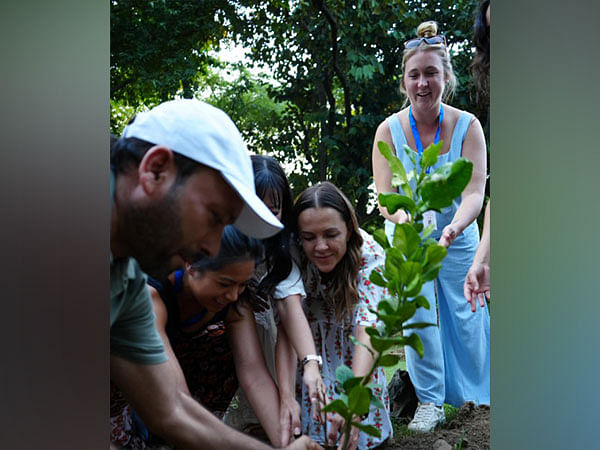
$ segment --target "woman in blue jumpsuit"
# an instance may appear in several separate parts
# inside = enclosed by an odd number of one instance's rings
[[[429,310],[419,308],[412,321],[440,324],[416,331],[408,330],[406,334],[416,332],[424,343],[424,356],[421,360],[413,349],[406,348],[407,368],[420,403],[408,429],[425,432],[430,431],[439,423],[444,422],[443,403],[459,406],[468,400],[478,404],[489,404],[489,312],[485,308],[473,314],[463,295],[463,284],[480,239],[476,220],[483,204],[486,168],[486,152],[484,135],[479,121],[471,114],[442,103],[442,97],[451,94],[456,83],[444,37],[437,34],[436,22],[423,22],[417,30],[417,38],[406,42],[403,59],[401,88],[410,106],[390,116],[378,126],[373,147],[373,167],[375,183],[378,192],[392,192],[390,167],[377,148],[377,141],[386,141],[402,162],[407,172],[413,169],[412,162],[403,149],[405,144],[415,151],[418,165],[423,149],[432,143],[443,142],[439,160],[432,170],[461,156],[473,161],[473,175],[463,194],[441,213],[428,213],[436,228],[432,236],[449,249],[437,279],[424,285],[422,293],[428,298],[431,306]],[[409,221],[408,215],[401,210],[392,215],[385,208],[379,207],[385,222],[386,235],[391,239],[395,224]],[[439,316],[436,311],[436,291]]]

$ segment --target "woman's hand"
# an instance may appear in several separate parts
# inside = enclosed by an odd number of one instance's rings
[[[472,312],[476,311],[477,300],[482,309],[485,305],[484,295],[489,301],[490,297],[490,272],[489,265],[482,263],[474,262],[467,273],[464,285],[464,295],[468,303],[470,303]]]
[[[338,444],[338,450],[343,450],[344,430],[345,421],[339,414],[334,413],[328,414],[327,418],[328,424],[327,437],[328,445],[333,446]],[[356,450],[358,441],[359,429],[355,427],[352,427],[350,432],[349,441],[347,449],[350,450]],[[339,434],[339,440],[337,439]]]
[[[460,232],[457,230],[455,225],[451,223],[444,228],[441,236],[438,243],[446,248],[448,248],[454,241]]]
[[[282,446],[286,446],[295,438],[299,437],[302,433],[300,416],[301,410],[300,406],[294,397],[288,397],[286,398],[281,398],[280,407],[280,424],[282,435],[281,440]]]
[[[411,216],[403,210],[401,208],[392,215],[390,217],[391,222],[398,224],[406,223],[410,221],[411,220]]]
[[[309,399],[311,400],[312,408],[312,416],[314,420],[321,421],[320,416],[320,412],[327,402],[326,393],[326,388],[322,379],[317,361],[312,360],[307,362],[303,368],[303,381],[308,391]]]

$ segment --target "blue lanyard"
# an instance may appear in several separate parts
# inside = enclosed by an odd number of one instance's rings
[[[424,150],[418,131],[417,127],[416,122],[412,113],[412,104],[409,109],[409,120],[411,127],[413,135],[419,156],[421,156]],[[443,107],[440,105],[439,121],[438,126],[434,140],[434,144],[438,144],[440,134],[443,117]],[[430,173],[431,168],[428,168],[426,173]]]

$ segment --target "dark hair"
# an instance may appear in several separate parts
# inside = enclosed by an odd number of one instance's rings
[[[128,172],[130,169],[138,167],[146,152],[156,144],[137,138],[124,138],[122,137],[115,141],[113,135],[111,135],[110,156],[110,166],[116,175]],[[206,166],[180,154],[173,150],[175,167],[177,167],[177,181],[180,182],[199,169]],[[128,124],[132,123],[136,119],[133,117]]]
[[[485,103],[489,102],[489,81],[490,59],[490,28],[487,23],[486,16],[487,9],[490,4],[490,0],[484,0],[480,5],[476,13],[474,23],[474,31],[473,40],[476,50],[475,56],[471,66],[471,73],[475,83],[477,99],[478,103]]]
[[[353,312],[353,307],[358,303],[358,277],[362,256],[361,250],[363,241],[355,211],[347,197],[333,184],[329,182],[323,182],[308,188],[302,192],[295,202],[294,209],[296,232],[298,236],[298,218],[302,211],[311,208],[320,208],[329,207],[338,211],[350,231],[346,253],[332,272],[332,284],[329,292],[335,308],[336,318],[339,320]],[[303,251],[300,251],[302,262],[301,272],[305,279],[308,270],[316,270]]]
[[[217,256],[213,258],[204,258],[197,261],[192,264],[192,270],[196,271],[200,276],[207,272],[217,271],[228,265],[242,261],[253,260],[256,265],[263,257],[263,246],[260,240],[248,237],[243,234],[232,225],[227,225],[224,229],[221,240],[220,250]],[[258,311],[262,300],[260,296],[257,296],[256,283],[251,279],[245,290],[234,305],[234,310],[240,315],[238,307],[240,303],[248,303],[253,310]]]
[[[292,260],[290,250],[291,232],[294,222],[292,193],[286,176],[283,170],[276,160],[269,156],[261,155],[252,155],[251,159],[253,167],[256,193],[262,200],[271,192],[281,211],[281,219],[284,229],[279,233],[263,241],[265,248],[265,259],[267,271],[267,275],[260,281],[258,290],[268,297],[272,296],[277,285],[289,276],[292,266]]]
[[[227,225],[224,229],[221,240],[221,244],[219,252],[214,258],[203,258],[196,261],[192,264],[192,268],[199,273],[203,273],[209,271],[217,271],[226,266],[240,261],[253,260],[256,264],[263,256],[263,245],[259,240],[248,237],[243,234],[232,225]]]

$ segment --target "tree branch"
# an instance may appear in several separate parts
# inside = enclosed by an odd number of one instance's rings
[[[338,63],[338,48],[337,44],[338,30],[338,26],[333,16],[325,4],[324,0],[313,0],[313,2],[318,9],[323,13],[329,25],[330,30],[332,54],[332,63],[334,71],[340,81],[344,93],[345,113],[346,126],[349,127],[351,119],[351,105],[349,87],[345,76],[341,70]]]

